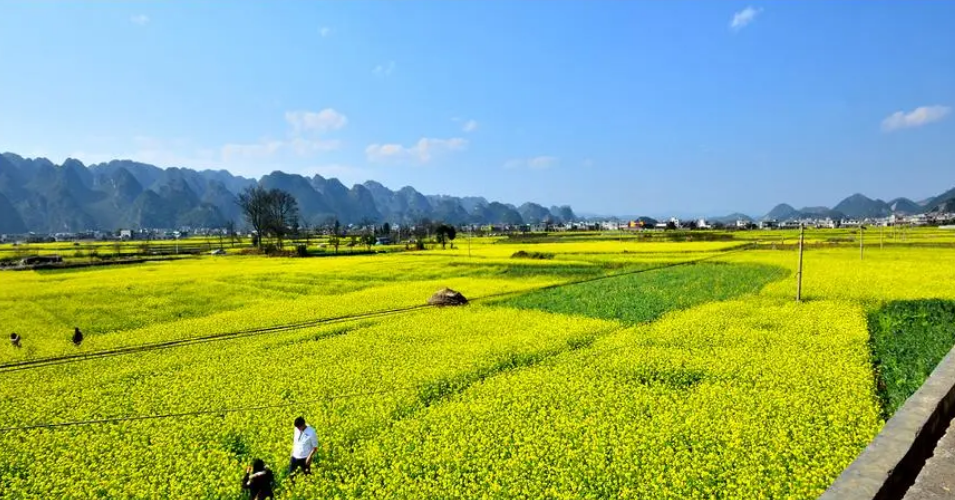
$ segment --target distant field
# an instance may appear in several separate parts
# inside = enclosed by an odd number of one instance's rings
[[[335,258],[296,259],[235,255],[102,268],[0,273],[0,330],[23,335],[23,348],[0,347],[0,496],[15,498],[242,498],[237,480],[252,457],[263,457],[277,472],[280,498],[504,498],[816,498],[881,429],[884,408],[870,359],[868,317],[896,300],[955,299],[955,265],[955,248],[901,246],[870,247],[862,260],[855,245],[810,249],[805,253],[804,303],[794,303],[796,254],[790,248],[744,247],[747,241],[649,242],[608,240],[499,244],[499,239],[473,239],[457,239],[453,249]],[[292,419],[301,413],[316,427],[321,445],[314,476],[292,484],[285,476]],[[422,307],[429,295],[444,285],[460,291],[474,302],[463,308]],[[79,348],[69,342],[74,325],[87,333]],[[546,259],[511,258],[521,251],[554,254]],[[948,340],[939,334],[927,351],[941,352]],[[67,422],[82,424],[63,428],[22,428]],[[83,421],[131,418],[103,424]]]
[[[696,252],[728,249],[745,244],[754,243],[770,246],[795,245],[800,237],[797,229],[737,231],[715,230],[576,232],[516,235],[512,238],[504,236],[472,236],[461,232],[451,244],[458,253],[470,250],[484,256],[508,257],[520,248],[531,248],[539,252],[549,252],[558,244],[558,254],[588,253],[649,252]],[[112,242],[84,242],[28,243],[15,246],[11,243],[0,244],[0,260],[19,258],[28,255],[59,255],[68,260],[89,261],[93,255],[106,257],[161,252],[174,252],[178,246],[182,252],[210,252],[219,248],[232,253],[251,246],[249,238],[232,241],[227,238],[209,237],[192,237],[179,240],[164,240]],[[869,226],[864,232],[863,238],[869,247],[922,245],[926,246],[955,247],[955,230],[932,227],[891,227]],[[859,232],[857,228],[819,229],[810,228],[805,231],[805,242],[810,245],[832,245],[845,246],[858,245]],[[307,239],[308,247],[314,252],[335,253],[323,235]],[[349,248],[350,238],[343,238],[338,251],[342,253],[365,250],[365,246],[358,244]],[[373,246],[377,251],[403,251],[408,248],[403,244]],[[304,238],[287,241],[288,248],[307,243]],[[428,247],[441,246],[428,242]],[[680,247],[687,243],[695,244],[688,247]]]
[[[693,265],[671,267],[654,272],[627,275],[598,281],[587,282],[576,286],[555,288],[523,294],[501,301],[500,305],[525,309],[536,309],[557,313],[588,316],[631,324],[636,324],[653,320],[671,310],[684,309],[712,301],[727,300],[744,294],[757,292],[766,284],[784,277],[788,273],[782,268],[762,265],[701,262]]]

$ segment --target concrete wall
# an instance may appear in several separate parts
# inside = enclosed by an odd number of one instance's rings
[[[936,444],[943,435],[955,413],[955,347],[939,364],[926,381],[904,404],[886,424],[881,432],[823,495],[819,500],[868,500],[901,499],[915,480],[928,458],[932,456]]]

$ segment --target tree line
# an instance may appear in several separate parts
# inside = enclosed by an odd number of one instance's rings
[[[310,233],[308,225],[302,223],[297,200],[288,192],[278,189],[269,189],[256,185],[247,188],[239,194],[236,202],[247,222],[257,235],[253,242],[256,246],[261,248],[264,238],[272,238],[276,240],[276,245],[281,248],[285,239],[293,235],[298,235],[304,230],[307,239]],[[455,239],[457,231],[453,225],[422,219],[408,235],[398,234],[399,239],[403,236],[412,237],[417,248],[423,249],[425,240],[433,237],[434,241],[444,248]],[[364,221],[359,226],[365,229],[361,235],[352,235],[351,245],[359,243],[369,248],[376,244],[379,235],[391,237],[391,224],[385,223],[380,229],[371,221]],[[343,233],[340,222],[336,219],[328,221],[329,244],[337,251],[342,242]]]

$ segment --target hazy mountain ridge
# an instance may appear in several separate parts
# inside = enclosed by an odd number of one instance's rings
[[[712,221],[728,224],[740,220],[749,222],[759,220],[787,221],[805,219],[830,219],[835,220],[877,218],[893,215],[913,215],[930,212],[955,212],[955,188],[919,203],[904,197],[895,198],[888,202],[878,199],[872,199],[859,193],[854,194],[842,200],[832,208],[821,206],[796,208],[786,203],[780,203],[761,217],[751,217],[741,213],[712,217]]]
[[[953,188],[929,200],[928,201],[925,206],[929,208],[933,211],[951,212],[955,206],[955,188]]]
[[[860,193],[854,194],[842,200],[831,209],[824,207],[805,207],[798,210],[787,204],[779,204],[760,219],[781,221],[816,218],[829,218],[835,220],[850,218],[851,219],[879,218],[891,215],[912,215],[928,212],[951,212],[955,206],[955,187],[938,196],[930,198],[923,204],[917,203],[908,198],[900,197],[887,202],[880,199],[872,199]]]
[[[275,171],[257,180],[234,175],[224,170],[196,170],[185,168],[164,168],[128,160],[117,160],[87,166],[72,157],[57,165],[45,158],[24,158],[11,152],[0,155],[0,233],[41,232],[62,232],[148,228],[221,227],[232,220],[242,226],[241,213],[235,202],[239,192],[251,185],[282,189],[294,195],[299,202],[302,222],[311,226],[324,225],[335,219],[346,225],[365,222],[410,224],[425,218],[454,224],[477,223],[501,223],[514,224],[569,221],[577,218],[569,206],[547,208],[534,203],[524,203],[520,208],[479,197],[459,197],[444,195],[423,195],[409,185],[394,191],[373,180],[347,188],[337,178],[311,177]]]

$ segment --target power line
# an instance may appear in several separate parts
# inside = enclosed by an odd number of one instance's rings
[[[175,418],[209,415],[223,415],[233,413],[266,410],[304,405],[327,401],[363,397],[423,388],[428,384],[422,384],[413,386],[398,387],[381,390],[332,395],[306,400],[283,403],[244,406],[163,414],[137,415],[59,422],[21,426],[5,427],[0,428],[0,432],[9,432],[42,429],[50,429],[90,425]]]
[[[248,412],[292,407],[336,400],[348,399],[422,389],[431,386],[431,382],[414,385],[394,387],[386,389],[332,395],[292,402],[220,408],[216,409],[145,415],[136,415],[58,422],[20,426],[0,427],[0,433],[44,429],[56,429],[70,427],[128,422],[190,417],[209,415],[224,415],[234,413]],[[622,345],[613,347],[586,352],[587,357],[611,353],[632,346],[626,345]],[[622,327],[605,332],[605,335],[621,330]]]
[[[208,342],[256,336],[265,334],[285,332],[343,322],[380,317],[426,309],[434,306],[423,304],[329,318],[324,318],[267,327],[229,332],[129,346],[90,351],[82,353],[33,359],[4,364],[0,364],[0,374],[65,364],[87,360],[117,356],[198,344]],[[746,244],[729,250],[724,250],[709,256],[687,261],[672,263],[646,268],[542,286],[536,288],[502,292],[472,299],[471,302],[475,302],[571,286],[694,264],[715,258],[752,249],[756,244]]]
[[[370,318],[422,309],[429,305],[416,305],[408,307],[313,320],[269,327],[220,333],[209,335],[122,347],[91,351],[83,353],[42,358],[4,364],[0,364],[0,373],[16,371],[106,357],[116,356],[222,340],[260,335],[270,333],[278,333],[302,329],[317,326]]]
[[[431,382],[421,384],[369,391],[332,395],[293,402],[243,406],[160,414],[123,416],[29,425],[23,426],[1,427],[0,432],[10,432],[43,429],[53,429],[78,426],[165,419],[170,418],[179,418],[208,415],[223,415],[234,413],[283,408],[310,404],[327,401],[371,396],[425,388],[431,385]],[[652,271],[700,262],[720,255],[695,260],[593,278],[567,283],[553,285],[533,290],[552,289],[561,286],[566,286]],[[588,351],[586,357],[611,353],[632,346],[626,345],[621,345],[613,347]],[[607,331],[607,335],[622,328],[618,328]],[[733,252],[743,251],[749,248],[733,250]],[[725,252],[721,255],[725,255],[732,252]],[[492,298],[488,296],[480,299]]]

